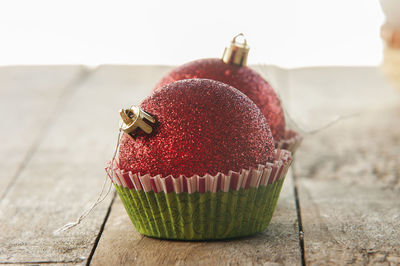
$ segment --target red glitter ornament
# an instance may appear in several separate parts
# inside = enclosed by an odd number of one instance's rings
[[[274,147],[272,135],[265,118],[255,104],[246,96],[234,88],[223,83],[206,79],[190,79],[172,83],[158,90],[142,102],[141,109],[150,114],[156,119],[154,130],[149,134],[137,134],[132,138],[126,134],[122,137],[119,153],[119,168],[136,173],[167,176],[172,175],[177,177],[181,175],[191,176],[196,174],[202,176],[208,174],[215,175],[219,172],[226,174],[230,171],[239,171],[244,168],[256,167],[271,160],[273,156]]]
[[[225,83],[237,89],[249,97],[260,109],[266,118],[271,129],[275,141],[279,141],[284,136],[285,130],[285,122],[284,113],[279,99],[270,84],[265,80],[256,72],[245,65],[248,51],[248,47],[245,42],[243,46],[236,43],[236,36],[232,42],[231,47],[225,50],[223,59],[211,58],[213,59],[203,59],[190,62],[174,69],[168,74],[156,85],[155,90],[175,81],[179,80],[197,78],[203,78],[215,80]]]

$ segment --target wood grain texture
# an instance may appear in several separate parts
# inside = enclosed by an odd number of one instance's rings
[[[306,138],[298,155],[298,160],[300,164],[298,173],[302,176],[313,179],[336,180],[348,185],[369,185],[379,188],[396,190],[400,191],[400,122],[399,118],[400,114],[400,105],[362,114],[355,117],[344,120],[332,127],[326,130]]]
[[[381,190],[371,186],[355,185],[351,186],[335,181],[303,179],[299,183],[299,188],[305,245],[305,257],[307,265],[343,265],[347,264],[366,265],[398,265],[400,261],[400,193],[388,190]]]
[[[341,122],[327,131],[305,140],[302,149],[298,154],[296,167],[298,174],[298,183],[305,240],[306,261],[310,264],[323,264],[328,263],[339,264],[354,263],[362,265],[380,263],[391,263],[396,266],[400,261],[400,173],[400,125],[396,121],[400,108],[382,110],[363,118],[358,117]]]
[[[345,119],[318,133],[306,136],[301,148],[296,155],[295,171],[300,203],[305,246],[305,260],[308,265],[343,265],[347,264],[366,265],[399,265],[400,261],[400,127],[400,102],[397,92],[380,80],[380,73],[368,68],[348,73],[336,72],[335,76],[341,83],[328,83],[331,90],[326,96],[332,100],[322,102],[323,92],[309,93],[309,97],[306,101],[308,110],[322,110],[306,117],[309,122],[313,118],[324,120],[334,113],[353,112],[355,116]],[[304,74],[299,88],[305,88],[307,84]],[[351,74],[356,82],[343,82]]]
[[[117,135],[118,109],[138,103],[148,95],[156,82],[170,68],[161,66],[103,66],[87,73],[79,67],[22,67],[0,68],[0,116],[2,120],[0,164],[3,170],[0,176],[0,193],[3,197],[0,202],[0,263],[63,264],[86,264],[93,250],[92,265],[156,264],[278,264],[295,265],[301,263],[292,179],[287,179],[270,226],[264,233],[252,237],[231,241],[201,242],[164,241],[143,237],[136,232],[117,196],[102,233],[101,229],[112,201],[111,195],[76,228],[59,235],[52,235],[53,230],[75,219],[95,201],[105,177],[103,169],[105,162],[111,158]],[[287,70],[273,67],[260,67],[280,92],[289,115],[301,129],[309,130],[321,127],[337,115],[353,115],[316,134],[306,135],[302,146],[296,155],[295,170],[304,234],[306,263],[312,265],[340,264],[375,265],[400,265],[400,93],[387,85],[376,67],[355,68],[337,67]],[[100,241],[94,250],[98,236]]]
[[[288,79],[288,91],[284,100],[287,113],[303,130],[308,131],[320,128],[330,121],[339,116],[347,117],[352,116],[367,116],[376,109],[380,109],[392,106],[398,106],[399,102],[399,91],[390,86],[384,78],[379,68],[373,67],[315,67],[313,68],[302,68],[289,70]]]
[[[92,263],[94,265],[193,265],[264,265],[272,264],[277,265],[300,265],[300,253],[298,244],[297,221],[293,193],[293,187],[290,175],[285,182],[273,219],[266,231],[254,236],[235,240],[223,241],[198,242],[178,241],[158,240],[142,236],[135,230],[120,200],[118,198],[112,208],[111,214],[93,258]]]
[[[118,110],[126,104],[137,102],[150,91],[154,79],[153,75],[159,75],[156,68],[122,68],[105,66],[97,70],[84,82],[72,89],[71,94],[61,107],[56,110],[56,115],[31,158],[7,194],[0,203],[0,263],[44,262],[81,263],[86,261],[98,235],[111,201],[110,196],[83,221],[78,227],[59,235],[52,235],[53,231],[66,223],[74,220],[95,201],[105,178],[104,168],[106,161],[111,158],[117,135],[118,121]],[[16,123],[18,117],[11,113]]]
[[[34,151],[55,111],[67,92],[78,82],[82,79],[86,72],[84,67],[80,66],[43,66],[39,67],[35,66],[27,67],[4,67],[0,68],[0,119],[1,123],[0,140],[1,144],[0,157],[0,167],[2,170],[0,173],[0,199],[4,197],[6,192],[10,186]]]
[[[6,195],[0,203],[0,262],[14,263],[25,262],[41,262],[82,263],[86,261],[98,235],[111,201],[111,196],[90,214],[81,225],[63,234],[53,235],[53,231],[67,222],[73,221],[95,201],[105,178],[104,168],[106,161],[110,159],[116,142],[118,123],[118,109],[139,102],[152,88],[155,76],[163,74],[165,68],[149,67],[110,67],[104,66],[94,72],[82,83],[71,89],[70,95],[56,111],[56,115],[30,160]],[[17,122],[15,115],[13,120]]]

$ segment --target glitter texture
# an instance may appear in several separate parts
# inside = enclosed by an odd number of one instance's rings
[[[201,78],[205,78],[220,81],[236,88],[249,97],[260,109],[266,118],[271,129],[275,141],[279,141],[285,133],[285,124],[284,113],[279,100],[273,89],[260,75],[250,68],[246,66],[238,66],[224,63],[221,59],[214,59],[203,59],[191,62],[188,63],[176,68],[161,80],[156,87],[156,89],[175,81],[184,79]]]
[[[260,164],[264,164],[273,158],[274,145],[272,135],[265,118],[255,104],[246,96],[234,88],[223,83],[206,79],[190,79],[172,83],[158,90],[142,102],[141,108],[152,115],[158,120],[154,131],[150,135],[138,134],[135,141],[125,134],[122,139],[119,154],[119,168],[127,171],[131,171],[135,173],[167,176],[172,175],[176,177],[183,175],[187,176],[208,174],[215,175],[219,172],[226,174],[231,170],[238,171],[244,168],[256,167]]]

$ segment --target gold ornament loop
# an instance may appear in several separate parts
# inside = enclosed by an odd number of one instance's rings
[[[147,134],[151,134],[153,130],[152,126],[156,123],[156,119],[139,107],[134,105],[127,109],[120,109],[119,113],[123,122],[121,128],[124,132],[131,136],[134,131],[138,129],[138,128],[142,130]]]
[[[247,41],[243,33],[240,33],[234,37],[231,42],[230,46],[225,48],[222,58],[223,62],[227,64],[232,64],[240,66],[246,66],[247,62],[247,59],[250,47],[247,45]],[[243,43],[241,43],[237,42],[237,38],[241,36],[242,38],[243,36]]]
[[[235,36],[231,42],[231,43],[238,44],[239,44],[236,40],[237,38],[241,36],[242,38],[243,36],[243,42],[242,46],[245,47],[247,46],[247,41],[243,33],[239,33],[239,34]]]

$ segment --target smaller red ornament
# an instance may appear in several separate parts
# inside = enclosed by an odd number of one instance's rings
[[[230,86],[220,82],[204,79],[190,79],[172,83],[158,90],[142,102],[139,111],[125,110],[122,117],[126,126],[124,130],[131,135],[126,134],[122,137],[119,153],[119,168],[136,173],[167,176],[172,175],[177,177],[181,175],[189,176],[210,174],[215,175],[219,172],[226,174],[230,171],[239,171],[244,168],[256,167],[260,164],[264,164],[273,159],[274,146],[271,132],[265,118],[257,107],[247,96]],[[139,128],[135,127],[133,122],[138,120],[151,126],[152,130],[146,134]],[[155,120],[151,121],[152,116]]]
[[[285,131],[285,122],[284,113],[280,101],[275,92],[268,82],[260,76],[257,72],[246,66],[247,56],[249,49],[245,39],[243,44],[236,43],[236,37],[241,35],[237,35],[233,40],[230,47],[225,50],[224,55],[222,59],[213,58],[209,59],[203,59],[190,62],[174,69],[168,74],[156,85],[155,90],[175,81],[184,79],[201,78],[216,80],[227,84],[237,89],[246,95],[258,106],[265,117],[270,127],[275,141],[278,141],[284,137]]]

